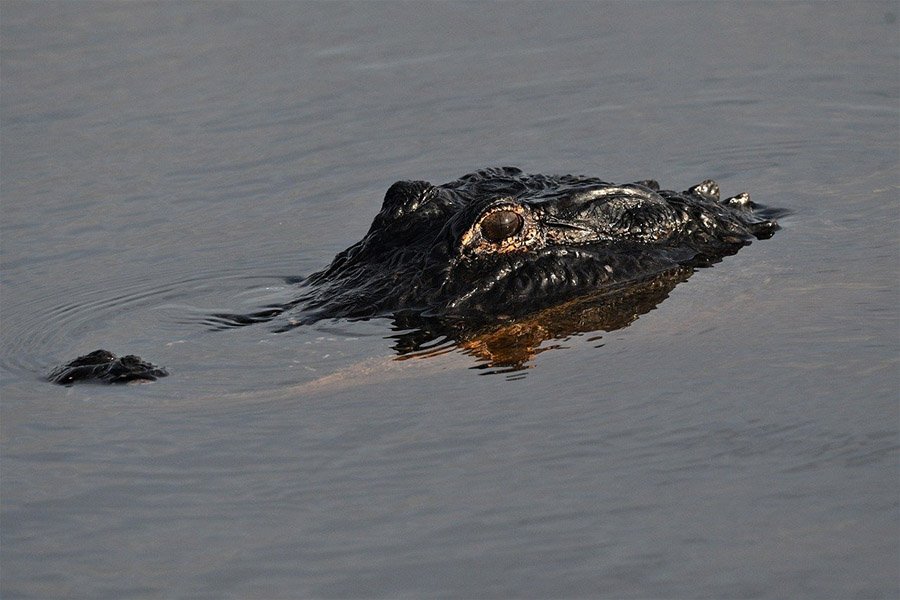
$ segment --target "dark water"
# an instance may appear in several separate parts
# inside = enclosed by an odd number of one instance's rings
[[[3,598],[568,597],[649,598],[896,598],[900,592],[898,166],[900,151],[897,3],[465,3],[3,3],[0,78],[2,237],[0,584]],[[678,190],[711,176],[729,195],[748,190],[761,203],[793,209],[782,231],[680,284],[661,305],[624,329],[547,341],[523,372],[489,375],[475,356],[449,346],[429,358],[394,360],[389,321],[327,322],[277,335],[264,325],[211,333],[202,320],[213,311],[240,312],[292,296],[286,278],[311,273],[365,232],[387,186],[400,178],[443,182],[479,167],[501,164],[548,173],[575,172],[621,182],[653,177]],[[171,369],[172,377],[148,386],[59,388],[40,380],[53,364],[99,347],[144,356]]]

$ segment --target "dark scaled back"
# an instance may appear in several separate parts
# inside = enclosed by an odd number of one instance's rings
[[[137,356],[129,355],[118,357],[110,352],[100,349],[78,358],[53,370],[48,376],[50,382],[64,385],[68,385],[78,382],[90,382],[116,384],[138,382],[149,382],[168,375],[166,370],[143,360]]]

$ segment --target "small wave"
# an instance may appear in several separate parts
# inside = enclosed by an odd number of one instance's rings
[[[290,295],[298,278],[271,274],[256,274],[247,269],[208,272],[166,281],[155,280],[139,276],[107,282],[94,282],[61,299],[57,296],[44,296],[26,306],[4,306],[5,315],[16,314],[16,320],[4,319],[3,344],[0,350],[0,365],[11,371],[42,372],[57,361],[70,358],[70,354],[91,351],[94,347],[123,346],[109,349],[115,352],[137,352],[142,344],[166,344],[166,337],[197,335],[209,331],[208,327],[192,327],[216,318],[209,316],[217,312],[240,311],[243,306],[263,307],[275,297],[282,298]]]

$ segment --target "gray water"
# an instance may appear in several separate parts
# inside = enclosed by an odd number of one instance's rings
[[[897,2],[795,3],[62,3],[5,1],[1,7],[0,91],[2,234],[0,361],[0,590],[3,598],[286,598],[293,597],[896,598],[900,592],[898,165],[900,157]],[[530,172],[586,174],[620,182],[652,178],[676,190],[713,177],[728,195],[749,191],[757,202],[792,210],[780,233],[696,274],[628,328],[548,340],[520,372],[495,372],[470,353],[447,342],[431,357],[396,360],[390,321],[329,321],[279,334],[264,325],[214,332],[202,323],[212,311],[243,312],[293,296],[288,278],[310,274],[364,234],[388,186],[398,179],[450,180],[477,168],[509,164]],[[170,369],[172,376],[151,385],[56,387],[41,380],[51,366],[100,347],[143,356]]]

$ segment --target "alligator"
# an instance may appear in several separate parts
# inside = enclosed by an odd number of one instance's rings
[[[681,192],[662,189],[654,179],[619,185],[593,177],[533,175],[511,166],[479,170],[440,186],[423,181],[398,181],[387,190],[382,207],[365,236],[335,257],[329,266],[301,281],[296,300],[244,315],[218,314],[210,317],[222,327],[249,325],[289,315],[281,330],[326,319],[394,318],[395,328],[420,332],[398,336],[398,353],[408,352],[441,335],[477,346],[478,333],[502,337],[508,346],[510,323],[517,332],[536,315],[554,315],[553,322],[569,333],[578,327],[619,328],[653,307],[697,268],[712,265],[756,239],[767,239],[779,228],[776,218],[787,212],[756,205],[746,192],[721,200],[717,183],[708,179]],[[78,381],[118,382],[147,381],[165,375],[165,370],[132,356],[120,357],[98,350],[52,371],[50,380],[65,385]],[[560,333],[541,324],[537,342]]]

